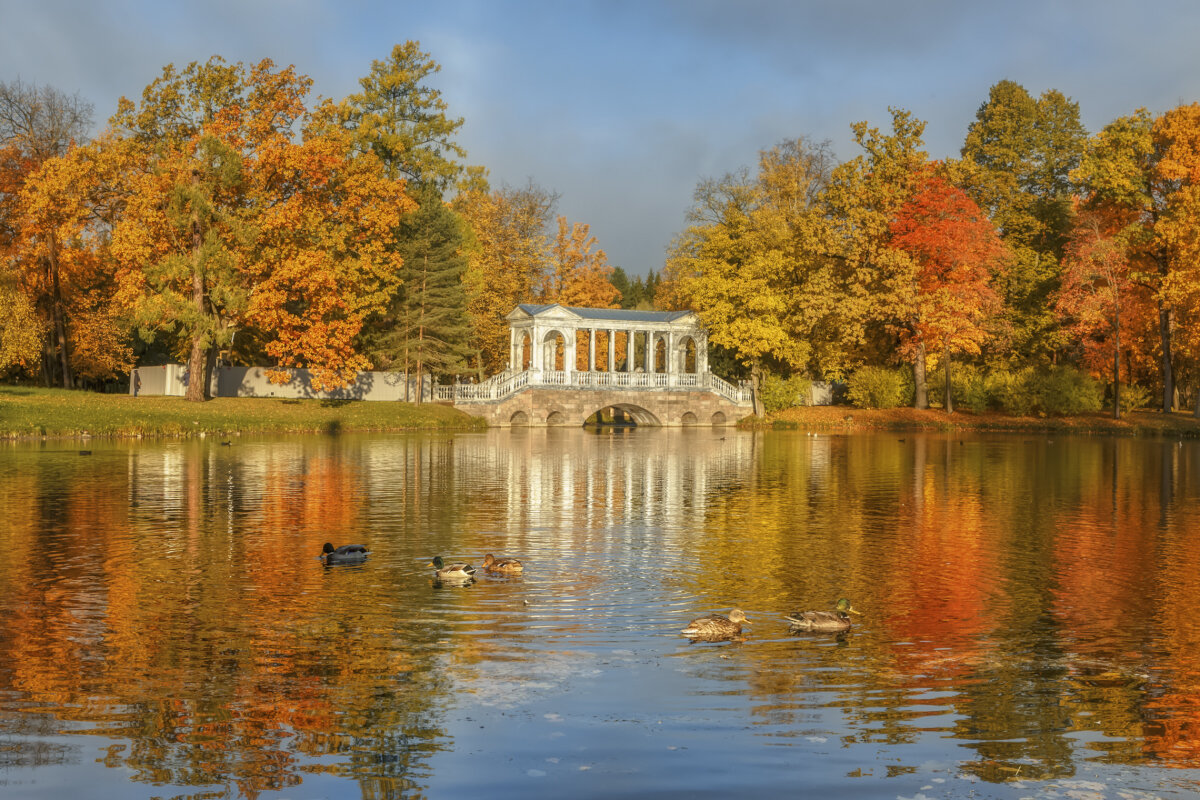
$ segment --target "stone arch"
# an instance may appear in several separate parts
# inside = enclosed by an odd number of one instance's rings
[[[617,403],[606,407],[610,407],[625,412],[633,421],[636,425],[641,426],[660,427],[663,423],[654,413],[643,407],[628,403]]]
[[[712,416],[711,421],[712,425],[723,425],[727,424],[727,419],[725,414],[720,411],[716,411]]]
[[[698,420],[695,414],[689,411],[684,413],[681,418],[681,424],[685,426],[689,426],[697,424]]]
[[[528,425],[529,421],[528,415],[523,411],[518,410],[512,414],[509,420],[510,426],[517,427],[523,427]]]
[[[521,352],[519,362],[522,371],[529,370],[532,366],[532,360],[533,354],[531,337],[529,333],[524,333],[521,338],[520,349]]]
[[[566,424],[566,418],[562,411],[554,410],[549,413],[547,417],[546,424],[549,426],[560,426]]]
[[[564,332],[558,329],[549,329],[543,334],[540,345],[542,349],[541,366],[543,370],[552,371],[565,371],[567,364],[567,347],[568,337]]]
[[[676,356],[678,360],[679,371],[683,373],[694,374],[698,372],[697,353],[697,342],[693,336],[683,336],[680,340],[676,347]]]

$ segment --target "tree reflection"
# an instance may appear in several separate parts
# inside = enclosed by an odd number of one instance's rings
[[[518,685],[532,667],[536,641],[584,636],[615,603],[656,594],[715,609],[745,607],[755,626],[735,659],[705,661],[704,676],[751,700],[751,718],[780,737],[833,736],[844,746],[888,746],[902,755],[929,738],[949,738],[968,754],[960,768],[987,781],[1070,777],[1083,757],[1116,764],[1200,765],[1200,578],[1200,478],[1195,449],[1134,440],[1078,439],[1070,443],[989,437],[730,434],[699,429],[662,435],[557,431],[400,438],[313,438],[225,448],[190,442],[99,451],[90,459],[28,458],[15,470],[0,461],[0,498],[8,514],[0,535],[7,557],[0,583],[0,726],[32,743],[11,757],[19,765],[75,758],[71,752],[36,752],[30,730],[59,730],[108,738],[101,763],[130,771],[135,781],[187,789],[195,797],[285,791],[316,775],[356,781],[364,797],[419,797],[451,727],[435,698],[500,674]],[[477,560],[483,552],[539,553],[529,576],[434,592],[422,564],[436,551]],[[845,636],[788,636],[779,616],[794,609],[827,608],[842,595],[866,613]],[[530,616],[523,602],[555,561],[569,578],[571,610]],[[316,558],[326,541],[368,543],[373,554],[362,567],[324,569]],[[572,652],[553,651],[554,669],[570,675]],[[451,624],[466,617],[473,636]],[[641,648],[668,647],[647,636]],[[573,567],[585,555],[593,569]]]

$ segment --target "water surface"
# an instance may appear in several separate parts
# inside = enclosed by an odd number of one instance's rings
[[[755,433],[705,429],[588,431],[555,429],[457,434],[385,435],[122,443],[5,445],[0,456],[0,794],[7,798],[98,797],[718,797],[766,791],[830,798],[1162,798],[1200,795],[1200,443],[1137,439]],[[527,563],[520,577],[484,577],[467,586],[438,585],[424,566],[434,554],[479,563],[487,551]],[[865,613],[848,635],[790,635],[780,617],[796,609],[828,609],[842,595]],[[743,608],[753,623],[743,643],[690,644],[677,633],[695,615]],[[362,565],[325,567],[315,558],[326,541],[369,544],[373,555]]]

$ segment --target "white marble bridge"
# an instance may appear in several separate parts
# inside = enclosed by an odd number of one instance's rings
[[[730,425],[753,412],[753,399],[750,388],[729,383],[707,370],[707,338],[694,312],[653,312],[522,304],[508,316],[510,324],[510,362],[507,370],[480,383],[435,387],[435,399],[452,404],[470,414],[484,418],[493,426],[534,426],[581,425],[601,411],[616,412],[642,426]]]

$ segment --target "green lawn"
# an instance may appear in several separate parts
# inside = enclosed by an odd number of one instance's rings
[[[43,388],[0,386],[0,438],[97,436],[102,437],[221,435],[241,433],[289,433],[351,431],[393,431],[427,429],[464,429],[485,427],[482,422],[446,405],[379,402],[253,398],[218,398],[202,403],[191,403],[177,397],[137,397]]]

